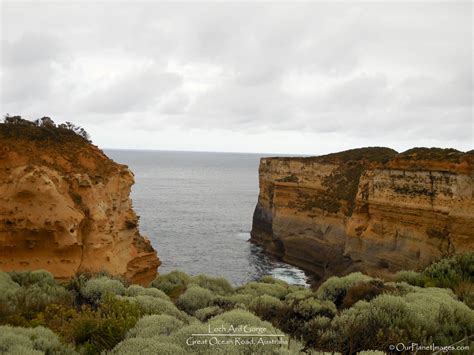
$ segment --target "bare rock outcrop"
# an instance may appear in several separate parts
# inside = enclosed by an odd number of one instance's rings
[[[473,170],[474,154],[452,150],[416,148],[400,154],[388,148],[363,148],[319,157],[301,158],[263,158],[259,167],[260,194],[254,214],[251,240],[263,246],[265,250],[289,262],[312,272],[320,281],[332,275],[342,275],[356,270],[375,275],[405,269],[418,269],[443,256],[474,251],[474,185]]]
[[[148,240],[138,232],[138,218],[133,209],[129,194],[134,180],[132,172],[125,166],[113,162],[99,149],[72,131],[50,127],[39,127],[32,125],[16,125],[0,124],[0,269],[4,271],[46,269],[58,278],[68,278],[81,271],[107,271],[112,274],[122,276],[134,283],[146,284],[155,278],[160,263],[156,253]]]

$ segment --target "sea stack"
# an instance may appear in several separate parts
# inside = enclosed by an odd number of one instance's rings
[[[466,253],[474,249],[474,179],[473,174],[474,152],[464,153],[453,149],[415,148],[400,154],[389,148],[362,148],[318,157],[300,158],[261,158],[259,173],[260,192],[253,219],[251,240],[285,261],[310,271],[321,281],[332,275],[341,275],[354,271],[360,271],[374,275],[394,272],[398,270],[418,269],[443,256]]]
[[[47,119],[42,126],[19,118],[15,124],[0,124],[0,271],[15,271],[46,269],[59,279],[69,278],[82,271],[106,271],[113,275],[119,275],[134,283],[146,285],[156,277],[160,262],[148,239],[139,234],[137,216],[133,209],[129,195],[134,181],[134,176],[127,166],[115,163],[97,147],[71,129],[57,127]]]

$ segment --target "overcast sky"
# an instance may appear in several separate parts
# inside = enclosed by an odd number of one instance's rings
[[[472,2],[357,2],[277,4],[269,3],[169,3],[147,2],[18,3],[1,1],[1,111],[33,119],[47,115],[58,122],[71,121],[86,128],[95,143],[103,148],[116,148],[318,154],[365,146],[388,146],[401,151],[414,146],[438,146],[469,150],[473,148],[473,71]]]

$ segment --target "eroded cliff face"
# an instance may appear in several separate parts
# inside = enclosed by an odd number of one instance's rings
[[[37,127],[16,127],[0,124],[0,269],[4,271],[45,269],[51,272],[58,278],[68,278],[81,271],[107,271],[114,275],[120,275],[134,283],[147,284],[156,277],[160,263],[156,253],[149,241],[140,234],[137,228],[138,218],[133,210],[129,194],[134,180],[133,175],[126,166],[117,164],[105,156],[102,151],[75,134]]]
[[[364,148],[319,157],[307,158],[265,158],[261,160],[259,172],[260,194],[254,214],[251,240],[282,259],[312,272],[320,281],[332,275],[341,275],[355,270],[374,275],[405,269],[418,269],[443,256],[456,253],[463,253],[474,250],[474,189],[473,168],[474,154],[441,149],[414,149],[401,154],[387,148]]]

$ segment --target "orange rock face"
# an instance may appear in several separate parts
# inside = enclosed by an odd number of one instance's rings
[[[129,194],[134,181],[133,175],[126,166],[117,164],[104,155],[100,149],[71,132],[44,129],[40,127],[16,127],[0,123],[0,269],[4,271],[45,269],[51,272],[58,278],[68,278],[81,271],[107,271],[114,275],[120,275],[134,283],[147,284],[156,277],[160,263],[156,253],[148,240],[139,234],[137,216],[133,210]]]
[[[288,262],[311,271],[321,280],[333,275],[341,275],[355,270],[375,275],[404,269],[418,269],[443,256],[458,253],[465,253],[474,250],[474,191],[473,168],[474,154],[440,149],[414,149],[401,154],[386,148],[365,148],[313,158],[264,158],[260,164],[260,194],[254,215],[251,240]]]

